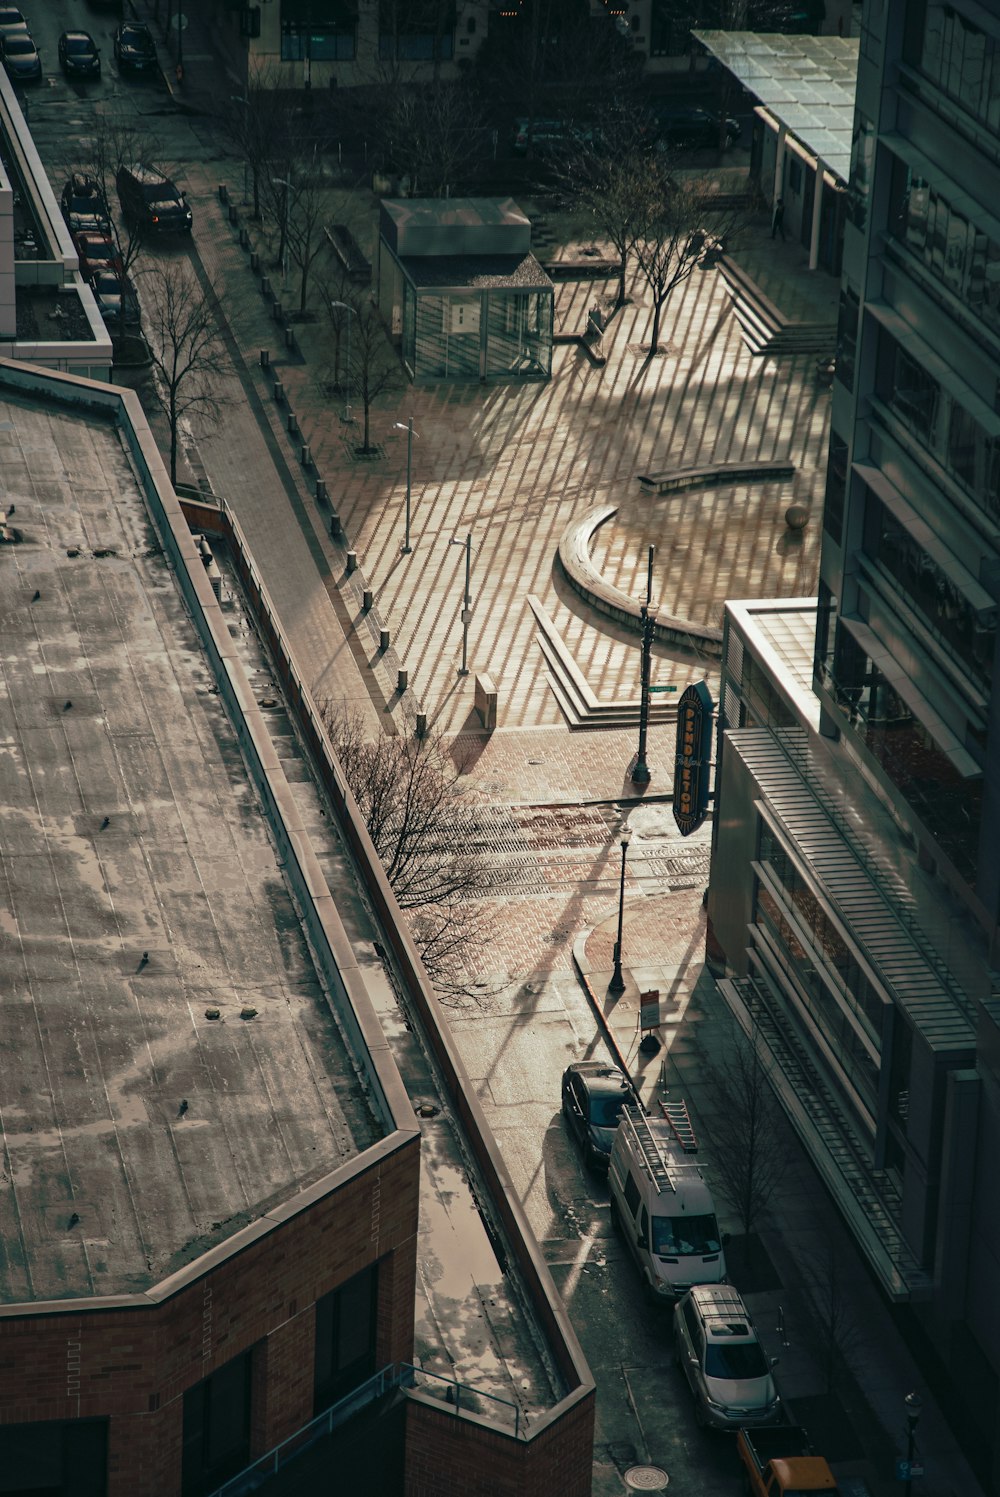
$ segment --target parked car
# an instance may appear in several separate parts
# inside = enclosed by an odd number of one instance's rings
[[[133,22],[123,22],[116,29],[113,36],[113,50],[115,59],[119,67],[139,71],[148,71],[157,67],[156,46],[150,29],[145,23]]]
[[[693,105],[661,106],[653,104],[651,110],[655,126],[658,147],[662,149],[689,148],[718,148],[720,135],[720,117],[703,108]],[[727,116],[725,121],[726,145],[731,145],[741,136],[742,128],[738,120]]]
[[[9,77],[15,82],[39,81],[43,75],[40,54],[32,37],[27,31],[16,31],[0,37],[0,58]]]
[[[59,61],[64,73],[69,77],[99,77],[101,71],[100,54],[92,36],[87,31],[65,31],[59,36],[58,47]]]
[[[529,147],[533,156],[540,159],[549,158],[570,151],[576,146],[587,143],[593,138],[593,128],[587,125],[559,118],[535,119],[520,118],[515,124],[512,145],[515,154],[528,155]]]
[[[580,1061],[569,1065],[562,1075],[562,1109],[570,1131],[582,1150],[586,1164],[607,1168],[615,1131],[624,1104],[635,1099],[630,1081],[617,1067],[598,1061]]]
[[[73,242],[78,254],[81,274],[88,280],[100,272],[107,270],[120,271],[121,263],[117,248],[110,236],[86,232],[73,235]]]
[[[86,232],[107,234],[110,229],[110,219],[106,200],[100,187],[95,179],[84,173],[74,173],[64,185],[60,199],[62,213],[72,234]]]
[[[771,1370],[777,1359],[767,1359],[740,1294],[731,1285],[707,1284],[690,1288],[674,1309],[674,1338],[676,1357],[694,1398],[698,1423],[716,1428],[732,1429],[777,1423],[784,1415]]]
[[[26,32],[29,30],[27,22],[20,10],[13,6],[0,5],[0,38],[13,34]]]
[[[191,233],[193,219],[192,212],[183,195],[170,178],[154,167],[144,164],[120,167],[115,181],[123,212],[127,220],[144,232],[159,234]]]
[[[140,322],[140,310],[138,298],[133,284],[127,277],[122,278],[115,270],[101,270],[91,278],[89,283],[94,293],[98,308],[106,324],[113,328],[121,326],[123,320],[126,327],[136,328]]]

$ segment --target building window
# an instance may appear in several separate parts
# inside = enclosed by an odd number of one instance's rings
[[[412,0],[404,5],[398,0],[380,0],[379,15],[379,55],[382,60],[421,61],[446,61],[452,59],[457,18],[455,5],[443,0]]]
[[[940,403],[940,389],[936,381],[896,343],[888,403],[904,422],[919,436],[924,445],[932,449],[936,439],[937,416]]]
[[[865,512],[865,549],[889,574],[937,639],[944,643],[965,671],[988,691],[991,678],[996,637],[996,617],[993,609],[983,613],[976,610],[955,584],[876,496],[866,489]]]
[[[841,288],[836,351],[835,376],[849,391],[853,391],[860,308],[860,297],[845,283]]]
[[[282,0],[281,19],[281,57],[283,61],[350,61],[356,57],[357,8],[348,0]]]
[[[317,1302],[314,1386],[314,1413],[329,1407],[372,1375],[376,1369],[376,1313],[378,1264],[371,1266]]]
[[[848,726],[862,742],[930,835],[966,880],[974,887],[978,865],[979,830],[981,823],[983,780],[981,774],[963,776],[893,685],[841,622],[837,630],[832,676],[833,697]],[[960,720],[951,730],[960,741],[965,741],[965,724]]]
[[[873,172],[875,141],[875,128],[859,111],[855,113],[848,195],[848,217],[857,229],[864,229],[867,219],[867,210]]]
[[[104,1497],[107,1489],[107,1420],[79,1420],[75,1421],[51,1421],[0,1426],[0,1493],[38,1497]]]
[[[184,1393],[183,1409],[182,1497],[202,1497],[248,1464],[250,1455],[251,1387],[252,1351],[246,1351]]]
[[[835,430],[831,430],[823,514],[823,528],[837,544],[841,545],[846,502],[848,471],[848,444]]]
[[[916,4],[911,0],[906,9],[915,13],[908,16],[904,51],[907,61],[918,68],[943,92],[960,104],[968,114],[995,132],[1000,132],[1000,45],[997,38],[980,28],[951,4],[938,0],[926,0]]]

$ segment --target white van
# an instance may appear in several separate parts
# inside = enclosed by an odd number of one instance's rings
[[[613,1224],[620,1230],[636,1261],[648,1292],[658,1300],[673,1301],[694,1284],[723,1283],[727,1272],[712,1194],[692,1153],[682,1149],[668,1120],[649,1117],[637,1106],[625,1106],[615,1137],[609,1163],[610,1206]]]

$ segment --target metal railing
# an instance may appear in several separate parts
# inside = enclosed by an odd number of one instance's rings
[[[500,1405],[511,1412],[514,1438],[521,1438],[521,1410],[514,1402],[412,1364],[402,1362],[387,1365],[336,1403],[214,1490],[210,1497],[242,1497],[256,1490],[288,1463],[367,1406],[394,1389],[423,1389],[450,1406],[456,1416],[463,1413],[480,1413],[480,1400]]]
[[[210,1497],[240,1497],[259,1488],[264,1481],[278,1472],[282,1467],[366,1406],[401,1384],[414,1371],[406,1364],[389,1364],[274,1448],[258,1458],[212,1493]]]

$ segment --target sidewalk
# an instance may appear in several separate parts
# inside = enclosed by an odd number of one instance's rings
[[[780,1358],[775,1378],[793,1419],[808,1428],[819,1451],[831,1462],[842,1493],[857,1497],[900,1497],[894,1461],[906,1453],[905,1395],[914,1389],[924,1398],[916,1445],[927,1474],[918,1484],[918,1497],[981,1497],[981,1490],[860,1257],[790,1126],[786,1124],[788,1165],[746,1253],[725,1202],[716,1194],[721,1222],[734,1233],[728,1252],[730,1279],[743,1294],[768,1354]],[[599,1025],[618,1061],[637,1084],[645,1107],[656,1114],[661,1084],[688,1103],[711,1178],[713,1098],[705,1078],[725,1057],[736,1028],[703,963],[704,915],[692,922],[690,900],[666,895],[626,903],[622,945],[625,991],[619,996],[609,992],[618,913],[611,914],[577,939],[573,955]],[[658,989],[663,1021],[655,1032],[661,1046],[651,1055],[639,1050],[639,998]],[[830,1313],[830,1263],[836,1264],[838,1366],[830,1389],[824,1366],[829,1347],[818,1326]]]

